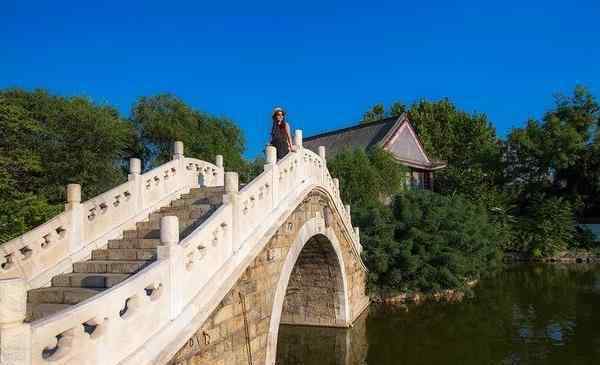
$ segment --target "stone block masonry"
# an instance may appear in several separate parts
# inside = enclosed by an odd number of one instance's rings
[[[279,328],[273,325],[273,313],[277,311],[275,298],[288,261],[295,250],[300,250],[290,274],[281,311],[281,323],[333,327],[348,327],[360,314],[368,303],[365,288],[366,273],[352,248],[352,242],[342,234],[342,223],[335,218],[326,226],[323,218],[330,206],[327,198],[319,192],[311,192],[278,229],[261,252],[254,259],[208,319],[171,360],[169,364],[186,365],[210,365],[264,364],[273,360],[277,342],[269,344],[269,338],[278,335],[269,332],[271,327]],[[321,229],[335,236],[339,242],[332,242],[323,234],[312,235],[304,242],[299,238],[305,230],[305,224],[316,220],[321,222]],[[299,249],[298,242],[302,245]]]

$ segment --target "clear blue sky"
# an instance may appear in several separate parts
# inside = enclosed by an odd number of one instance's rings
[[[554,92],[570,92],[576,84],[584,84],[600,98],[600,4],[599,0],[545,1],[448,1],[332,2],[322,1],[274,2],[138,1],[25,1],[3,0],[0,9],[0,87],[45,88],[62,95],[87,95],[97,102],[105,102],[115,106],[127,117],[136,97],[164,92],[174,93],[196,108],[235,119],[245,133],[249,158],[259,153],[267,139],[270,110],[275,105],[282,105],[288,110],[292,128],[303,128],[305,135],[349,125],[357,121],[369,106],[378,102],[390,103],[399,99],[409,103],[417,99],[449,97],[465,110],[486,112],[501,136],[512,127],[521,125],[528,117],[538,117],[552,105]]]

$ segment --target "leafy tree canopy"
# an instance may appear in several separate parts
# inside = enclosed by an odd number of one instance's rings
[[[173,141],[183,141],[186,156],[202,159],[208,161],[213,161],[217,154],[223,155],[225,164],[229,170],[237,170],[246,166],[242,156],[245,146],[244,138],[240,129],[230,120],[224,117],[215,117],[193,109],[174,95],[166,94],[162,94],[154,96],[139,98],[132,108],[132,121],[139,131],[146,150],[147,163],[151,166],[162,164],[171,158]]]
[[[396,193],[402,189],[406,170],[394,160],[392,156],[387,152],[377,148],[369,151],[365,151],[361,149],[343,151],[328,161],[328,167],[332,175],[340,179],[340,184],[344,187],[341,190],[342,200],[353,205],[363,205],[375,201],[383,201],[388,197]]]
[[[42,223],[60,211],[64,202],[64,187],[69,183],[81,183],[85,197],[93,196],[109,189],[126,179],[121,164],[135,148],[136,135],[131,124],[120,118],[117,111],[112,107],[96,104],[85,98],[53,96],[42,90],[28,91],[17,89],[0,90],[0,233],[2,242]]]
[[[506,157],[508,166],[507,171],[508,176],[517,189],[516,193],[521,201],[527,200],[533,195],[539,193],[549,193],[555,196],[566,198],[573,203],[582,198],[583,210],[591,214],[600,214],[600,201],[598,197],[600,190],[600,168],[598,127],[600,123],[600,105],[585,87],[577,86],[571,96],[559,95],[555,97],[555,107],[545,114],[541,121],[531,119],[525,127],[514,129],[509,135],[506,142],[507,150]]]

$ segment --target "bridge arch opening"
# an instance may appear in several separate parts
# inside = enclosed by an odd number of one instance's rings
[[[284,261],[275,292],[267,342],[266,365],[275,364],[277,347],[277,340],[280,324],[289,325],[303,325],[333,327],[349,327],[351,323],[348,296],[348,286],[341,246],[332,228],[326,226],[323,219],[314,218],[304,223],[290,248]]]
[[[345,295],[342,270],[336,253],[332,244],[326,236],[319,234],[310,238],[303,247],[290,274],[281,311],[281,324],[298,325],[310,325],[334,327],[345,326],[346,321],[345,314]]]

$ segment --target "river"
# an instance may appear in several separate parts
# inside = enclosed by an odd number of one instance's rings
[[[567,265],[516,265],[481,281],[474,289],[473,296],[458,303],[429,303],[396,308],[371,307],[350,329],[339,329],[281,326],[278,344],[277,365],[349,365],[452,364],[600,364],[600,266],[579,264]]]

